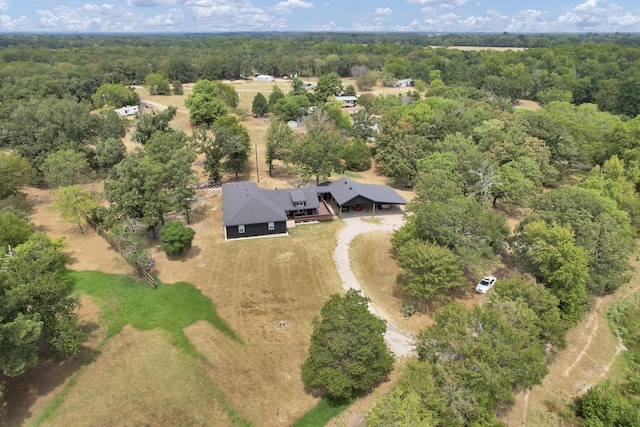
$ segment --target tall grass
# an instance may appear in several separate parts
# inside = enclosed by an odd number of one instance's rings
[[[101,320],[107,329],[106,339],[116,335],[127,323],[140,330],[148,330],[160,328],[166,331],[172,344],[189,356],[199,356],[195,348],[189,341],[183,331],[184,328],[199,320],[207,321],[228,337],[236,341],[241,341],[234,331],[218,316],[212,301],[189,283],[181,282],[171,285],[164,285],[160,283],[157,289],[153,289],[145,284],[135,281],[131,276],[107,274],[93,271],[70,272],[66,273],[74,280],[76,292],[89,294],[101,308]]]

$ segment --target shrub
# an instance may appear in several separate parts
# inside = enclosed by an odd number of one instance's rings
[[[191,247],[195,232],[192,228],[183,226],[183,224],[179,221],[168,221],[160,232],[160,237],[162,249],[169,255],[179,255]]]

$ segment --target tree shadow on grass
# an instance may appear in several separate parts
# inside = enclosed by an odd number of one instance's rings
[[[47,349],[41,349],[38,353],[38,364],[26,370],[24,374],[16,377],[7,377],[0,374],[0,383],[5,389],[4,399],[0,405],[0,426],[23,426],[25,421],[33,415],[32,408],[37,400],[54,392],[60,392],[65,383],[84,366],[89,364],[96,359],[101,351],[88,345],[83,345],[76,356],[66,359]],[[85,322],[80,325],[82,330],[89,336],[99,330],[100,324],[93,322]],[[40,409],[45,409],[43,405]]]

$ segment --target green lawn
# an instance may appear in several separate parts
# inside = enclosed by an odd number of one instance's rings
[[[314,408],[309,411],[301,418],[294,423],[291,427],[322,427],[330,420],[338,415],[348,408],[355,400],[355,398],[350,400],[338,401],[333,400],[326,397],[323,397]]]
[[[101,320],[107,329],[107,339],[117,334],[127,323],[140,330],[163,329],[168,333],[172,344],[187,354],[197,357],[197,352],[184,333],[184,328],[199,320],[204,320],[210,323],[224,334],[233,340],[241,341],[235,333],[217,314],[213,302],[189,283],[181,282],[171,285],[159,284],[158,289],[152,289],[144,282],[138,282],[130,276],[107,274],[93,271],[67,272],[75,282],[75,292],[89,294],[101,308]]]

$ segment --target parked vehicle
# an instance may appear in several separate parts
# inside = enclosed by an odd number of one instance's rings
[[[496,277],[492,276],[486,276],[476,285],[475,290],[477,292],[482,294],[486,294],[495,284],[497,280]]]
[[[362,204],[358,204],[353,206],[354,211],[363,211],[364,207]]]
[[[377,204],[377,208],[383,210],[387,210],[391,208],[391,205],[389,204]]]
[[[341,212],[348,212],[350,210],[349,206],[341,206]]]

